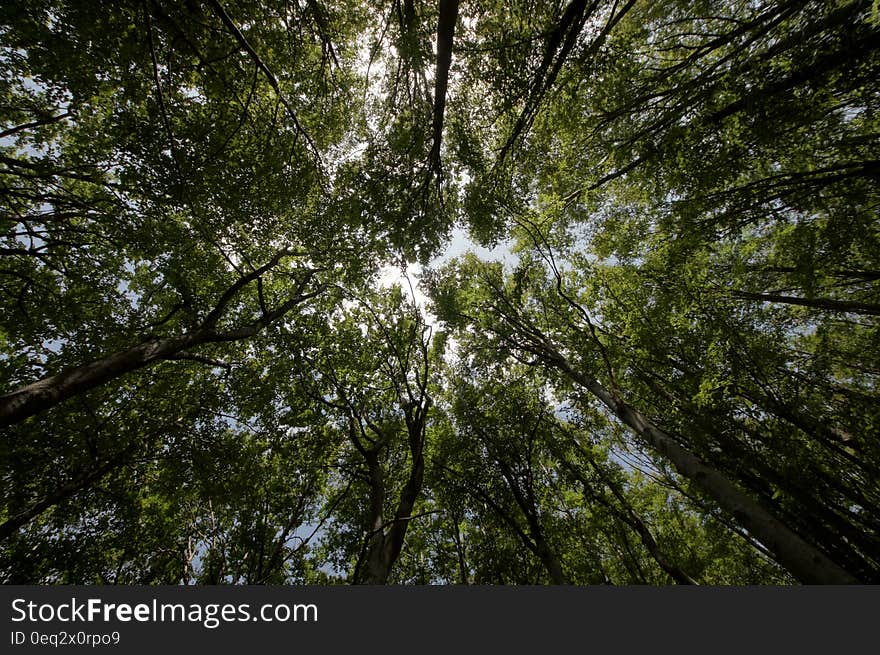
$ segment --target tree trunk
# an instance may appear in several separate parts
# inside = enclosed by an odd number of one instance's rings
[[[80,491],[90,486],[99,480],[110,471],[121,464],[121,458],[114,458],[63,485],[50,494],[0,524],[0,542],[5,540],[44,511],[71,497]]]
[[[381,585],[386,583],[390,570],[390,565],[386,557],[386,550],[385,527],[383,516],[385,495],[383,474],[377,453],[370,451],[366,457],[369,470],[371,515],[370,520],[370,533],[367,538],[366,571],[361,580],[355,574],[355,582],[360,583]]]
[[[851,584],[859,582],[817,549],[791,530],[750,497],[739,489],[719,472],[708,466],[693,454],[679,445],[671,435],[653,425],[643,415],[597,381],[573,369],[561,355],[554,353],[549,362],[591,393],[607,407],[625,424],[635,431],[655,451],[669,460],[680,474],[693,482],[728,512],[750,533],[772,552],[779,562],[801,581],[808,584]]]
[[[536,535],[533,532],[533,539],[535,539],[536,553],[546,569],[553,583],[557,585],[568,585],[570,582],[564,573],[560,562],[557,556],[552,550],[541,532]]]
[[[290,252],[284,250],[278,252],[267,264],[240,278],[226,290],[213,310],[208,314],[197,328],[178,336],[148,339],[132,347],[89,363],[43,379],[0,396],[0,426],[11,425],[50,408],[67,399],[97,387],[124,374],[138,370],[157,361],[176,358],[190,348],[207,343],[231,342],[250,338],[304,301],[314,297],[323,291],[324,285],[309,293],[302,293],[317,271],[309,270],[297,286],[296,293],[273,310],[263,309],[262,315],[252,322],[236,328],[220,331],[214,329],[230,302],[246,286],[267,272]]]
[[[407,420],[412,461],[409,477],[400,495],[394,519],[388,525],[383,522],[383,510],[385,493],[381,467],[378,462],[377,454],[371,453],[367,457],[370,470],[371,490],[371,521],[372,527],[366,559],[368,567],[363,582],[367,584],[386,584],[392,568],[399,556],[402,549],[414,506],[421,491],[424,474],[424,446],[425,414],[421,412],[416,420]]]
[[[599,475],[603,483],[612,493],[622,508],[617,508],[606,498],[602,495],[590,492],[591,486],[588,481],[574,465],[564,460],[563,463],[574,476],[584,487],[585,492],[596,498],[638,535],[642,543],[660,568],[670,576],[676,583],[686,585],[698,585],[696,581],[682,569],[668,559],[665,555],[648,527],[626,499],[623,492],[617,485],[593,460],[589,459],[590,465]],[[577,444],[578,452],[584,457],[589,455]]]
[[[459,0],[440,0],[439,16],[437,31],[437,49],[432,127],[432,146],[429,157],[432,168],[439,174],[441,170],[441,163],[440,156],[448,83],[449,70],[451,65],[455,26],[457,21]]]
[[[50,408],[69,398],[92,389],[124,374],[144,367],[155,361],[168,358],[202,341],[197,334],[187,334],[182,336],[149,340],[128,349],[35,382],[0,397],[0,426],[11,425]]]
[[[866,315],[880,315],[880,305],[858,302],[844,301],[822,298],[811,299],[784,295],[755,293],[740,291],[731,292],[734,297],[750,300],[757,301],[795,305],[830,311],[852,313]]]

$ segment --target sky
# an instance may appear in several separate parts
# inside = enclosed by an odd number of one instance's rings
[[[465,228],[457,227],[452,231],[450,239],[442,253],[429,262],[429,268],[435,268],[467,252],[472,252],[484,260],[491,261],[502,261],[506,263],[512,263],[516,257],[510,250],[510,243],[503,242],[491,249],[483,247],[470,239]],[[380,288],[387,288],[396,283],[400,284],[407,295],[411,295],[409,286],[406,280],[406,275],[411,280],[415,303],[426,317],[428,324],[436,323],[436,318],[430,315],[426,310],[428,300],[420,287],[420,277],[424,268],[416,263],[409,263],[405,271],[393,265],[386,265],[381,269],[378,282]]]

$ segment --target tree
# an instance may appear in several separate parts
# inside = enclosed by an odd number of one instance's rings
[[[601,0],[483,2],[212,0],[128,0],[108,8],[77,0],[31,0],[0,8],[0,577],[9,582],[266,583],[738,584],[880,581],[880,406],[877,402],[880,235],[877,229],[879,26],[872,0],[753,2]],[[454,225],[481,244],[507,247],[506,264],[441,256]],[[392,269],[415,272],[403,289],[382,283]]]
[[[479,262],[470,260],[471,269],[465,275],[474,287],[455,297],[462,275],[455,270],[441,283],[437,293],[444,316],[451,322],[474,321],[503,349],[515,358],[554,369],[591,395],[643,440],[644,445],[671,462],[678,473],[688,479],[737,519],[740,524],[764,543],[788,569],[805,581],[841,583],[851,581],[849,574],[735,485],[721,472],[696,456],[671,433],[655,425],[648,416],[623,399],[611,361],[587,312],[557,287],[551,293],[562,298],[528,297],[528,277],[537,278],[538,294],[549,286],[525,262],[512,281],[503,278],[497,266],[481,266]],[[574,332],[579,342],[574,345],[575,354],[587,344],[587,353],[593,361],[579,363],[564,352],[566,346],[555,342],[543,329],[542,324],[550,313],[552,329]],[[611,386],[603,385],[593,371],[604,366]],[[580,313],[574,319],[587,325],[580,330],[572,317],[563,315],[571,310],[570,304]]]
[[[361,534],[350,544],[356,560],[350,578],[354,583],[385,584],[403,547],[406,534],[421,495],[425,468],[425,453],[432,399],[429,393],[431,363],[429,354],[430,328],[425,325],[417,307],[405,301],[401,287],[395,286],[384,300],[372,295],[356,299],[354,306],[329,318],[332,325],[322,342],[300,344],[298,356],[311,367],[300,372],[299,390],[327,409],[327,418],[335,430],[344,434],[347,442],[343,456],[347,485],[364,494],[358,500],[358,509],[349,526]]]

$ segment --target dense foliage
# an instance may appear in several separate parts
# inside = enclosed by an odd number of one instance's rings
[[[0,580],[7,583],[756,584],[880,582],[880,52],[880,13],[872,0],[613,0],[363,3],[352,0],[141,0],[108,4],[77,0],[30,0],[0,5]],[[504,252],[503,259],[447,250],[454,228]],[[390,285],[380,281],[407,267],[417,273]]]

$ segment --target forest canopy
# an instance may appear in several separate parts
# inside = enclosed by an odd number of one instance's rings
[[[165,0],[27,0],[0,5],[0,579],[17,584],[880,584],[880,14],[873,0],[597,0],[545,1]],[[473,243],[505,253],[500,259],[448,247],[454,233]]]

